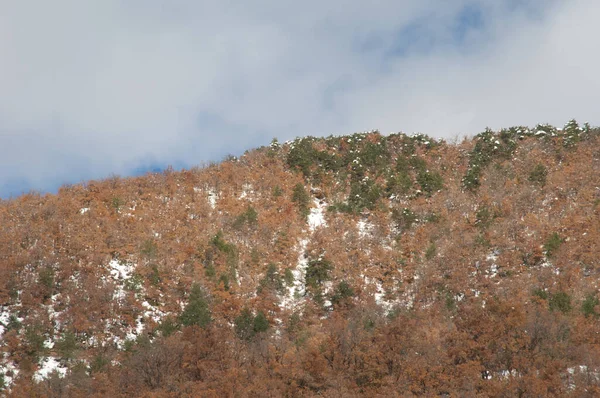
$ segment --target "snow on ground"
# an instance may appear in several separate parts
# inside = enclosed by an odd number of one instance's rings
[[[127,294],[124,287],[124,282],[132,277],[133,272],[135,269],[136,265],[134,264],[123,262],[114,259],[109,262],[109,268],[111,276],[116,284],[115,290],[113,296],[113,300],[120,300],[124,299]]]
[[[287,290],[286,294],[281,297],[280,306],[282,309],[291,310],[295,310],[298,304],[304,295],[305,293],[305,284],[304,286],[306,270],[308,266],[308,259],[305,255],[306,250],[309,240],[307,239],[302,239],[299,243],[299,253],[297,266],[292,272],[294,277],[294,281],[293,285],[286,288]]]
[[[149,318],[156,322],[160,322],[164,316],[168,314],[164,312],[153,306],[146,301],[142,301],[142,308],[143,306],[145,310],[144,313],[144,317]]]
[[[313,202],[315,207],[312,208],[308,217],[308,223],[310,231],[314,232],[317,228],[322,227],[327,225],[325,220],[324,213],[327,207],[327,203],[324,201],[319,201],[318,199],[314,199]]]
[[[53,357],[45,357],[40,363],[40,368],[34,373],[33,378],[36,382],[40,382],[49,377],[53,372],[57,372],[60,378],[66,376],[67,368],[59,363],[57,359]]]
[[[408,308],[412,306],[412,299],[403,300],[399,297],[392,300],[385,300],[386,293],[381,282],[379,281],[373,280],[366,276],[361,275],[363,279],[366,286],[374,286],[375,290],[374,297],[376,304],[383,308],[385,314],[388,314],[394,310],[397,306],[402,305],[406,306]]]
[[[125,280],[129,279],[132,275],[134,268],[135,270],[135,265],[130,263],[122,262],[115,259],[110,261],[109,265],[111,276],[116,280]]]
[[[208,190],[208,202],[212,209],[214,209],[216,208],[217,200],[218,196],[214,189],[213,190],[212,188]]]
[[[124,340],[135,340],[138,336],[142,334],[145,328],[145,319],[151,319],[155,322],[160,322],[167,314],[149,303],[145,299],[141,304],[144,310],[143,314],[136,319],[135,325],[128,327],[124,333],[125,335],[124,339],[118,336],[113,336],[109,339],[119,348],[123,348]],[[124,262],[116,260],[112,260],[109,264],[109,268],[111,276],[116,285],[113,299],[118,300],[124,299],[127,295],[127,291],[124,283],[132,277],[136,268],[136,264]],[[135,294],[136,298],[144,297],[144,290],[143,287]],[[89,341],[90,345],[94,345],[95,341],[95,337],[93,335]],[[109,321],[106,326],[106,334],[112,325]]]
[[[11,362],[7,362],[0,365],[0,375],[3,375],[5,386],[10,390],[11,385],[13,384],[19,373],[19,369]]]
[[[358,220],[357,225],[358,233],[360,238],[363,238],[370,235],[371,234],[374,227],[373,224],[363,220]]]
[[[498,275],[499,267],[496,263],[496,261],[498,257],[499,251],[495,250],[486,256],[486,260],[492,262],[492,264],[489,269],[486,273],[486,277],[489,278],[494,278]]]
[[[126,340],[134,340],[139,336],[141,335],[144,329],[144,325],[141,317],[137,319],[135,328],[130,328],[126,335]]]
[[[239,200],[246,199],[252,201],[253,199],[252,194],[254,193],[252,184],[243,184],[242,187],[242,191],[238,198]]]
[[[298,250],[299,254],[296,268],[292,272],[294,276],[294,282],[292,286],[288,287],[285,295],[280,296],[280,308],[287,310],[295,310],[303,299],[305,292],[305,276],[308,265],[308,259],[306,255],[306,249],[310,240],[310,236],[315,232],[317,228],[326,226],[325,213],[327,206],[327,202],[313,199],[314,207],[312,208],[308,217],[309,236],[300,240],[298,244]]]
[[[0,307],[0,336],[1,338],[5,330],[5,326],[8,324],[10,317],[10,313],[8,309],[4,307]]]

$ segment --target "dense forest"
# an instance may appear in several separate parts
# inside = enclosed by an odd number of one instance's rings
[[[11,397],[308,397],[399,396],[481,397],[600,396],[600,129],[570,121],[562,130],[548,125],[487,130],[471,138],[446,142],[421,134],[381,134],[376,131],[324,138],[306,137],[249,150],[243,155],[188,170],[169,170],[133,178],[112,178],[61,187],[57,194],[28,193],[0,203],[0,395]]]

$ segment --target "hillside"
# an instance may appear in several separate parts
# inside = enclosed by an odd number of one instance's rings
[[[0,204],[0,390],[8,396],[90,397],[262,396],[598,396],[600,392],[600,317],[598,281],[600,276],[600,130],[571,121],[562,130],[546,125],[487,131],[461,142],[449,143],[423,135],[381,134],[377,131],[325,138],[305,137],[248,151],[243,156],[181,172],[172,170],[133,178],[115,178],[62,187],[56,195],[30,193]]]

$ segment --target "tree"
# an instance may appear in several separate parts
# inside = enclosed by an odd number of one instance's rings
[[[299,210],[302,217],[305,218],[309,215],[310,211],[309,208],[310,198],[304,187],[303,183],[297,183],[293,189],[292,200],[297,206]]]
[[[185,326],[197,325],[204,328],[212,321],[211,314],[206,296],[199,284],[194,284],[191,289],[188,303],[184,310],[180,316],[180,323]]]
[[[241,340],[249,341],[257,334],[267,331],[269,327],[269,323],[266,317],[262,311],[259,311],[255,317],[248,308],[244,308],[238,317],[234,321],[234,328],[236,333]]]

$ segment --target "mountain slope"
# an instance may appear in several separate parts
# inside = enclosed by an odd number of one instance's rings
[[[450,144],[421,135],[362,133],[342,137],[302,138],[281,145],[277,142],[203,168],[123,179],[117,177],[62,188],[57,195],[28,194],[0,204],[0,326],[4,391],[9,395],[99,396],[142,395],[162,396],[373,395],[500,395],[592,395],[600,390],[598,316],[600,173],[599,130],[571,122],[560,130],[544,125],[483,132],[471,140]]]

